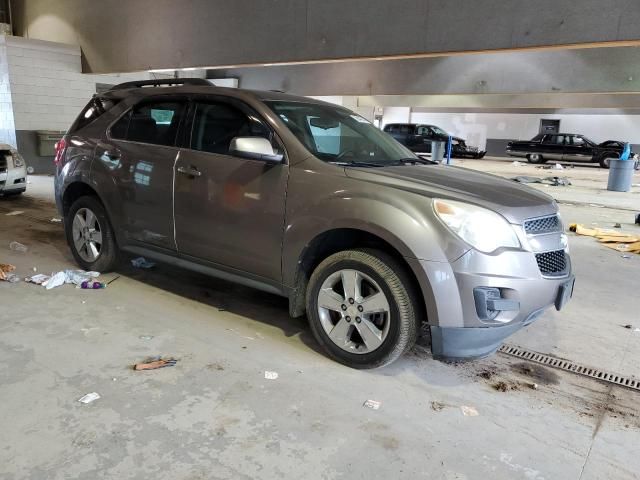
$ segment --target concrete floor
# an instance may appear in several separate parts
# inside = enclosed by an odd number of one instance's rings
[[[136,270],[124,263],[117,273],[103,276],[105,280],[121,276],[105,290],[86,291],[67,286],[49,291],[33,285],[0,283],[0,479],[216,479],[261,478],[332,479],[336,478],[549,479],[633,479],[640,470],[640,411],[638,393],[556,370],[523,368],[521,360],[503,355],[472,363],[453,365],[433,361],[423,339],[412,353],[389,367],[373,371],[354,371],[328,360],[319,351],[304,321],[289,319],[284,299],[162,265],[151,271]],[[640,378],[640,332],[621,327],[629,323],[638,328],[638,256],[628,259],[588,238],[571,236],[570,242],[577,279],[575,298],[561,314],[554,311],[510,339],[509,343]],[[0,199],[0,262],[15,264],[22,276],[74,267],[60,224],[49,222],[55,213],[50,177],[32,177],[27,194],[20,199]],[[620,221],[626,230],[634,231],[632,207],[640,208],[637,186],[628,195],[603,191],[607,172],[580,166],[560,173],[574,179],[573,187],[538,187],[558,197],[564,220],[608,226]],[[456,163],[506,175],[555,174],[529,166],[515,167],[505,161],[482,160]],[[153,354],[178,357],[177,366],[149,372],[133,372],[130,365]],[[14,239],[29,246],[26,255],[10,251],[7,244]],[[102,398],[86,406],[77,401],[82,395],[96,391]],[[368,398],[382,402],[379,411],[362,407]],[[464,416],[462,406],[475,408],[478,416]],[[265,380],[266,370],[280,373],[277,380]],[[508,387],[506,393],[495,389],[500,381]],[[19,216],[4,216],[15,209],[25,211]]]

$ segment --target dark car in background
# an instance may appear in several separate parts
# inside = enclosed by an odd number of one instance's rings
[[[530,140],[509,142],[505,151],[509,156],[526,158],[530,163],[539,164],[544,163],[549,160],[556,161],[569,161],[599,163],[602,168],[609,168],[609,159],[619,157],[624,148],[625,142],[610,140],[598,144],[583,135],[577,134],[555,133],[551,134],[539,134]]]
[[[405,123],[392,123],[385,126],[383,130],[414,152],[427,153],[431,153],[431,142],[435,141],[442,142],[447,142],[450,135],[444,130],[437,126],[432,125]],[[459,137],[452,136],[452,156],[455,158],[469,158],[480,159],[485,156],[486,151],[481,151],[475,147],[468,146],[465,140]]]

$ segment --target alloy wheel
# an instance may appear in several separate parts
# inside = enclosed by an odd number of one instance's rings
[[[72,233],[74,246],[81,258],[87,262],[95,262],[101,254],[103,241],[102,234],[102,229],[96,215],[89,208],[80,208],[75,214],[72,225]]]
[[[335,345],[348,352],[359,354],[369,353],[380,347],[388,335],[391,317],[391,311],[388,299],[376,281],[369,276],[357,270],[345,269],[334,272],[325,279],[318,293],[318,311],[321,325],[327,335]]]

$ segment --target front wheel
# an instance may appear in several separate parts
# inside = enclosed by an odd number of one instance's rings
[[[359,369],[376,368],[391,363],[414,345],[417,336],[419,321],[414,300],[418,295],[410,295],[412,284],[403,267],[392,257],[380,251],[363,249],[338,252],[324,260],[313,272],[308,285],[306,302],[307,313],[314,336],[330,357],[348,366]]]
[[[601,168],[608,169],[610,168],[610,161],[613,157],[613,159],[617,159],[620,155],[615,152],[605,152],[600,156],[599,160],[599,164]]]
[[[65,231],[68,244],[77,263],[83,270],[102,272],[108,272],[116,265],[118,253],[114,233],[102,203],[94,196],[84,196],[77,199],[70,208],[65,219]]]

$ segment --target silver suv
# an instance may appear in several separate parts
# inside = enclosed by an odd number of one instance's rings
[[[56,201],[64,220],[68,242],[78,265],[87,270],[108,271],[116,266],[119,250],[145,256],[288,297],[292,317],[306,315],[316,339],[331,357],[354,368],[372,368],[391,363],[412,346],[423,321],[430,326],[434,357],[449,359],[477,358],[493,353],[507,336],[535,320],[550,305],[560,310],[571,297],[574,281],[563,228],[554,200],[536,190],[490,175],[432,163],[417,156],[362,117],[342,107],[281,93],[218,88],[198,79],[124,83],[92,99],[57,147]]]
[[[0,195],[9,196],[22,194],[26,190],[27,180],[27,167],[25,161],[15,148],[7,144],[0,144]]]

